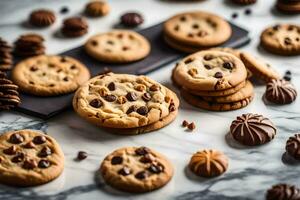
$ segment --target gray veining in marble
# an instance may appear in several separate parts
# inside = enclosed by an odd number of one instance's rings
[[[38,187],[17,189],[0,185],[0,200],[52,200],[137,199],[145,199],[212,200],[216,199],[229,200],[249,200],[264,199],[265,192],[271,185],[281,182],[300,185],[300,165],[285,154],[285,142],[289,136],[300,131],[300,99],[291,105],[281,106],[268,105],[263,102],[262,97],[265,89],[264,85],[255,85],[255,99],[248,107],[235,111],[222,113],[205,111],[196,109],[182,101],[179,116],[170,126],[149,134],[134,136],[118,136],[107,133],[81,119],[72,111],[68,111],[48,121],[41,120],[15,112],[0,112],[0,132],[17,129],[28,128],[43,130],[58,140],[66,156],[66,164],[64,172],[59,178],[52,182]],[[130,10],[138,10],[144,14],[146,20],[143,28],[157,23],[178,12],[199,9],[215,12],[228,19],[234,11],[240,15],[235,22],[251,31],[252,43],[242,49],[257,55],[263,57],[275,67],[279,72],[283,73],[287,70],[291,70],[293,74],[293,83],[300,88],[300,68],[299,57],[282,57],[269,54],[258,47],[260,33],[266,26],[281,22],[287,22],[296,23],[300,21],[300,16],[284,16],[277,13],[273,8],[274,1],[261,1],[255,5],[250,7],[254,13],[249,17],[244,14],[245,8],[233,6],[226,0],[208,0],[204,2],[184,3],[173,3],[168,1],[150,0],[111,0],[112,12],[109,16],[99,19],[89,19],[90,29],[89,35],[76,39],[63,39],[55,36],[64,17],[81,14],[83,6],[87,1],[76,0],[1,0],[0,5],[0,36],[12,42],[22,33],[34,31],[43,35],[46,39],[47,52],[53,54],[75,47],[83,43],[92,34],[109,30],[118,20],[120,14]],[[116,191],[108,186],[99,178],[97,173],[101,160],[109,153],[117,148],[130,145],[139,146],[144,145],[156,149],[169,157],[175,168],[175,173],[171,182],[160,190],[145,194],[128,194]],[[236,116],[249,112],[260,113],[270,118],[278,128],[278,133],[275,139],[269,144],[254,148],[246,148],[234,142],[228,134],[230,123]],[[187,170],[187,164],[192,153],[204,148],[216,148],[226,153],[230,160],[229,169],[223,176],[212,179],[203,179],[195,176]],[[59,20],[49,29],[32,29],[26,26],[25,20],[31,10],[42,7],[56,10]],[[178,92],[171,84],[170,75],[174,63],[148,75]],[[196,122],[197,128],[194,133],[187,132],[179,126],[184,119]],[[79,150],[87,151],[90,155],[86,160],[79,162],[74,160]],[[59,9],[65,5],[70,8],[70,13],[64,15],[58,14]]]

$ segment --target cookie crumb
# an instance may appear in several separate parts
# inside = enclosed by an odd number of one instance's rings
[[[184,120],[182,123],[182,125],[183,127],[187,127],[189,125],[188,121]]]
[[[196,127],[195,123],[193,122],[189,124],[187,125],[189,126],[187,126],[189,130],[193,131]]]
[[[81,160],[80,161],[85,159],[89,156],[88,155],[87,153],[83,151],[79,151],[77,156],[77,160]]]

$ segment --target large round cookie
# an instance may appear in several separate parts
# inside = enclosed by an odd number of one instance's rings
[[[136,61],[145,58],[150,52],[150,45],[146,38],[136,32],[124,30],[117,30],[106,33],[100,34],[93,36],[86,42],[85,47],[86,52],[91,56],[96,59],[100,61],[111,63],[124,63]]]
[[[186,45],[200,47],[198,46],[205,47],[210,47],[219,45],[223,43],[229,39],[231,35],[232,31],[230,25],[224,20],[218,16],[213,14],[199,11],[194,11],[196,12],[191,12],[183,13],[176,15],[167,20],[164,25],[164,33],[167,37],[172,39],[183,45]]]
[[[162,187],[170,181],[173,175],[173,169],[172,165],[164,156],[157,152],[153,150],[146,147],[126,147],[117,150],[108,155],[103,161],[100,168],[100,171],[105,181],[110,185],[115,188],[128,192],[140,193],[152,191]]]
[[[231,54],[223,52],[217,51],[212,51],[208,50],[206,51],[202,51],[191,55],[185,58],[179,62],[173,72],[173,77],[176,83],[182,86],[187,89],[199,91],[210,91],[225,90],[236,86],[246,80],[247,72],[245,67],[243,63],[235,56]]]
[[[38,131],[30,130],[21,130],[15,131],[8,132],[0,136],[0,183],[16,186],[31,186],[40,185],[51,181],[58,177],[62,173],[64,166],[64,155],[61,149],[57,143],[53,138]]]
[[[78,114],[89,121],[101,127],[118,128],[134,128],[148,125],[158,121],[176,110],[178,105],[174,105],[175,94],[168,89],[156,82],[145,76],[137,76],[133,75],[109,73],[95,77],[78,89],[73,99],[73,107]]]
[[[17,84],[22,92],[24,92],[35,95],[40,96],[51,96],[69,93],[74,91],[81,85],[90,78],[90,74],[87,68],[81,63],[77,60],[73,58],[65,56],[54,56],[42,55],[40,56],[32,57],[22,61],[18,63],[12,72],[12,78],[15,84]]]
[[[276,25],[272,27],[270,27],[264,30],[261,35],[261,45],[268,51],[275,54],[284,55],[299,55],[300,53],[300,26],[288,24],[279,24],[281,25]]]

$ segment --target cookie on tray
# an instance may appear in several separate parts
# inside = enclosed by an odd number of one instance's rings
[[[109,73],[97,76],[91,79],[78,89],[73,99],[73,107],[76,112],[85,119],[101,127],[127,129],[132,128],[136,128],[152,124],[159,121],[178,109],[177,98],[173,92],[155,81],[145,76],[138,76],[126,74],[120,74]]]
[[[300,53],[300,26],[291,24],[279,24],[272,27],[269,27],[262,32],[261,37],[261,46],[266,50],[272,53],[282,55],[288,56],[295,55],[299,55]]]
[[[44,184],[53,180],[61,174],[64,168],[64,155],[59,145],[53,138],[38,131],[32,130],[20,130],[18,131],[13,131],[5,133],[0,136],[0,182],[4,184],[15,186],[34,186]]]
[[[18,85],[21,92],[23,92],[39,96],[52,96],[64,94],[72,92],[76,90],[76,89],[90,78],[90,74],[88,69],[81,63],[77,60],[73,58],[65,56],[58,56],[42,55],[40,56],[32,57],[22,61],[17,64],[14,68],[12,72],[12,78],[14,83]]]
[[[144,58],[149,54],[151,49],[150,44],[145,37],[133,31],[123,30],[117,30],[109,32],[92,36],[85,44],[85,51],[92,57],[100,61],[110,63],[125,63],[132,62],[140,60]]]
[[[128,192],[136,193],[140,193],[149,192],[160,188],[167,184],[171,179],[173,175],[173,168],[171,163],[161,154],[153,150],[146,147],[126,147],[114,151],[105,158],[102,163],[100,169],[102,176],[106,183],[117,189]]]

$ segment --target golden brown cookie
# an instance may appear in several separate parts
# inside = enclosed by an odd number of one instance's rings
[[[111,63],[126,63],[135,61],[140,60],[146,57],[150,52],[150,45],[146,38],[136,32],[124,30],[117,30],[109,32],[92,36],[85,44],[85,51],[91,56],[96,59],[100,61]]]
[[[266,50],[272,53],[276,54],[289,56],[290,55],[299,55],[300,53],[300,26],[296,25],[288,24],[280,24],[272,27],[269,27],[262,32],[261,37],[261,46]]]
[[[61,149],[57,143],[53,138],[38,131],[30,130],[21,130],[17,131],[13,131],[5,133],[0,136],[0,182],[4,184],[16,186],[32,186],[44,184],[53,180],[61,174],[64,168],[64,155]]]
[[[205,50],[207,51],[201,51],[191,55],[178,62],[173,72],[173,77],[176,83],[187,89],[191,90],[202,91],[214,91],[225,90],[236,86],[246,80],[247,72],[245,67],[243,63],[237,57],[225,52],[215,51]]]
[[[280,78],[280,74],[274,69],[272,68],[270,64],[266,63],[263,61],[255,57],[248,53],[243,52],[242,54],[241,52],[241,59],[247,68],[253,75],[266,82],[267,82],[273,79],[278,79]]]
[[[252,96],[236,102],[226,103],[220,103],[205,101],[202,97],[193,95],[188,92],[184,90],[181,90],[181,95],[185,100],[185,101],[193,106],[203,109],[213,111],[228,111],[240,109],[247,106],[253,99],[254,95]]]
[[[85,12],[88,16],[95,17],[99,17],[104,16],[108,14],[110,10],[110,8],[109,4],[105,1],[104,1],[95,0],[90,2],[86,5]]]
[[[228,166],[228,159],[226,155],[221,152],[217,150],[212,150],[204,149],[206,150],[199,151],[194,154],[191,159],[189,165],[190,170],[196,175],[209,178],[212,177],[220,176],[222,174],[227,170]]]
[[[251,97],[254,95],[254,89],[252,83],[249,81],[247,81],[245,87],[241,88],[240,90],[233,94],[225,96],[215,97],[210,97],[202,96],[203,100],[207,101],[208,102],[225,103],[238,102]]]
[[[181,44],[197,47],[202,47],[206,48],[216,46],[221,44],[227,41],[230,37],[232,33],[231,27],[225,20],[220,17],[213,14],[199,11],[183,13],[174,16],[167,20],[164,25],[164,33],[166,37]]]
[[[76,89],[90,78],[90,74],[87,68],[81,63],[77,60],[73,58],[64,56],[56,56],[42,55],[40,56],[32,57],[22,61],[18,63],[15,67],[12,72],[12,78],[15,84],[19,85],[20,91],[31,94],[39,96],[51,96],[69,93],[75,91]]]
[[[142,193],[152,191],[160,188],[167,184],[171,179],[173,175],[173,168],[171,163],[164,156],[157,152],[153,150],[146,147],[126,147],[117,150],[108,155],[103,161],[100,168],[100,171],[106,183],[117,189],[122,190],[128,192],[138,193]]]
[[[124,74],[107,73],[93,78],[86,82],[82,87],[78,89],[73,99],[73,106],[75,111],[82,117],[98,126],[110,128],[135,128],[149,125],[158,121],[178,109],[178,105],[174,104],[177,99],[174,93],[165,87],[145,76],[139,76]]]

